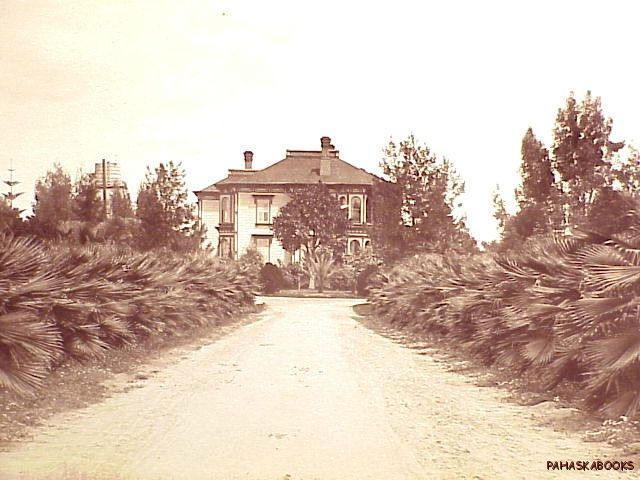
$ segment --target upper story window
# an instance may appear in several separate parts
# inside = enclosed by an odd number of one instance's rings
[[[371,205],[369,197],[367,196],[365,200],[365,219],[366,223],[371,223],[372,221],[371,209]]]
[[[231,219],[230,198],[227,196],[223,196],[220,204],[221,212],[220,216],[221,220],[220,224],[231,223]]]
[[[256,224],[267,224],[267,225],[272,223],[271,214],[271,197],[255,197],[256,213]]]
[[[349,213],[348,210],[349,208],[348,199],[346,195],[340,195],[338,198],[340,206],[340,208],[344,215],[348,217]]]
[[[356,223],[361,223],[362,219],[362,202],[360,197],[353,197],[351,200],[351,220]]]

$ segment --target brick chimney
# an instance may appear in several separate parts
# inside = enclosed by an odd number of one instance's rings
[[[252,168],[253,154],[253,152],[249,151],[244,151],[244,156],[245,170],[251,170]]]
[[[331,158],[329,154],[329,150],[334,150],[333,144],[332,146],[330,137],[324,136],[321,139],[321,150],[320,173],[320,177],[325,177],[331,175]]]

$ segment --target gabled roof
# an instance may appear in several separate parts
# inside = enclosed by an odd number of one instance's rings
[[[322,156],[322,151],[287,150],[286,158],[262,170],[230,170],[228,176],[224,179],[215,183],[204,189],[200,192],[219,192],[221,187],[229,185],[254,185],[314,184],[321,181],[326,184],[367,185],[372,185],[377,177],[372,174],[350,164],[339,158],[339,153],[336,149],[329,151],[329,159],[331,166],[329,175],[320,176],[320,164]]]

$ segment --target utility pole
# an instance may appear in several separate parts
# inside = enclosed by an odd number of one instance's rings
[[[103,214],[106,219],[107,215],[107,198],[106,165],[106,161],[103,157],[102,162],[102,185],[103,201],[104,209]]]

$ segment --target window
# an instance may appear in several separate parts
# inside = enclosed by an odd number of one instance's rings
[[[339,199],[340,206],[341,212],[342,210],[344,217],[345,215],[348,219],[349,213],[349,208],[348,199],[346,195],[341,195],[337,198]]]
[[[361,223],[361,214],[362,206],[361,199],[358,197],[353,197],[351,201],[351,220],[356,223]]]
[[[271,215],[270,211],[271,209],[271,198],[264,198],[258,197],[255,198],[256,210],[256,224],[271,224]]]
[[[219,256],[226,258],[233,258],[233,237],[222,236],[224,237],[220,237],[219,250]]]
[[[355,239],[352,239],[349,244],[349,249],[351,254],[355,254],[359,253],[361,245],[360,244],[359,240]]]
[[[227,196],[225,196],[221,198],[221,224],[229,223],[231,222],[230,217],[231,219],[230,204],[230,198]]]
[[[366,223],[371,223],[371,206],[370,201],[368,195],[365,200],[365,214],[366,220],[365,218]]]
[[[371,244],[370,240],[365,240],[364,245],[365,250],[370,250],[371,248]]]
[[[270,262],[270,252],[271,238],[267,237],[253,237],[253,241],[254,247],[261,255],[264,262]]]

